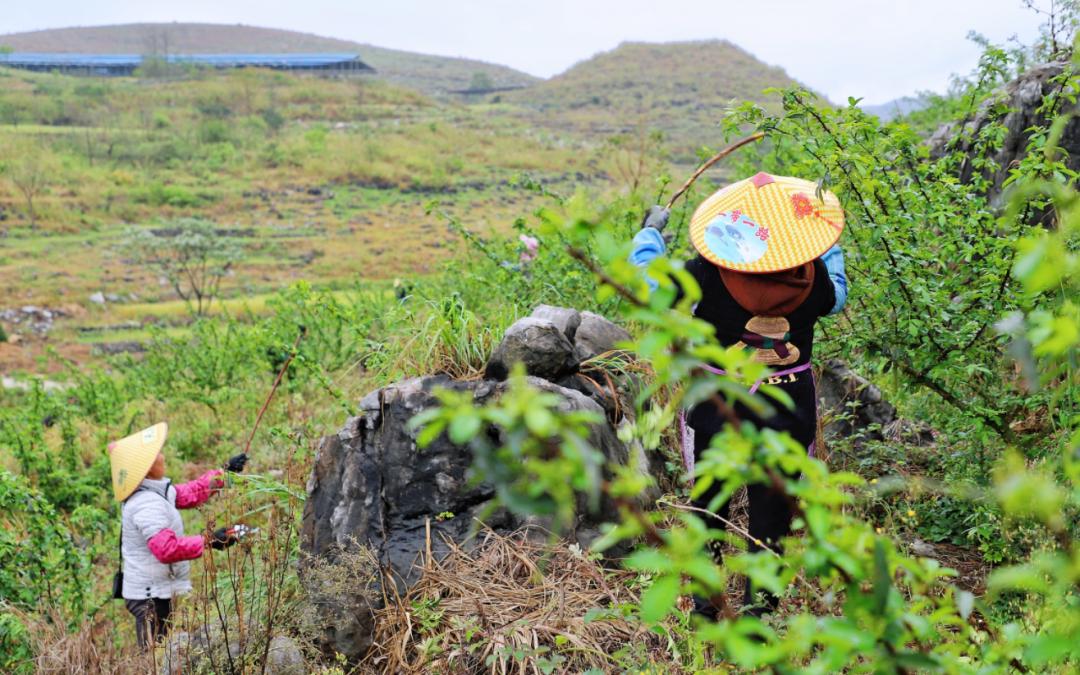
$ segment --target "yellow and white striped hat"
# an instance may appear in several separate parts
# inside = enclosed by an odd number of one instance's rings
[[[109,443],[108,447],[111,467],[114,495],[117,501],[123,501],[133,493],[145,477],[165,443],[168,427],[165,422],[161,422],[125,438]]]
[[[732,184],[714,193],[697,208],[690,221],[690,240],[703,257],[722,268],[747,273],[769,273],[793,268],[819,257],[837,242],[844,227],[844,214],[838,198],[830,191],[823,192],[824,201],[816,197],[817,185],[813,182],[797,178],[758,173],[754,176]]]

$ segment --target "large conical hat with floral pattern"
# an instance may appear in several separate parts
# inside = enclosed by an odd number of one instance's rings
[[[690,240],[701,255],[721,268],[748,273],[769,273],[793,268],[819,257],[837,242],[844,227],[844,214],[838,198],[832,192],[822,191],[819,199],[817,185],[813,182],[797,178],[758,173],[754,176],[722,188],[702,202],[693,215],[690,224]]]

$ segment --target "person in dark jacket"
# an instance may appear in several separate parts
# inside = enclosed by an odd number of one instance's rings
[[[840,202],[830,191],[819,194],[813,182],[761,173],[717,191],[700,205],[691,219],[690,238],[699,255],[686,263],[686,269],[700,286],[701,296],[693,315],[714,325],[719,343],[725,346],[738,345],[752,351],[752,357],[773,370],[765,381],[785,391],[795,404],[791,409],[776,404],[772,415],[764,419],[740,402],[733,407],[737,417],[760,427],[787,432],[814,456],[817,421],[817,395],[811,368],[814,328],[819,318],[842,311],[848,292],[842,252],[837,243],[845,222]],[[750,552],[766,546],[778,550],[780,540],[790,533],[792,515],[786,496],[764,485],[748,486]],[[688,414],[689,430],[684,456],[692,476],[693,464],[727,422],[711,402],[696,405]],[[668,211],[653,206],[635,240],[630,262],[644,267],[666,251],[663,231]],[[748,581],[743,605],[755,615],[774,610],[779,602],[775,595],[765,594],[763,606],[752,606],[752,590]],[[730,508],[725,502],[713,518],[707,518],[710,526],[723,530]],[[704,510],[724,487],[718,483],[693,503]],[[715,616],[715,607],[699,606],[703,614]],[[750,391],[755,392],[762,382],[757,382]]]
[[[233,545],[249,531],[245,525],[217,529],[212,536],[197,535],[185,536],[183,521],[178,509],[194,508],[202,504],[223,487],[222,470],[208,471],[196,480],[176,485],[165,477],[165,458],[162,451],[168,431],[167,423],[162,422],[123,439],[110,443],[108,447],[112,471],[114,495],[122,504],[121,555],[123,566],[122,594],[127,609],[134,616],[137,641],[143,649],[153,645],[167,633],[173,596],[191,591],[189,560],[201,557],[206,547],[220,549]],[[242,472],[248,456],[242,453],[230,459],[224,470]]]

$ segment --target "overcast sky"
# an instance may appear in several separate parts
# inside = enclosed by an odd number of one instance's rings
[[[922,90],[943,91],[951,73],[970,71],[977,61],[978,49],[964,38],[973,29],[1000,43],[1014,35],[1030,43],[1041,20],[1019,0],[371,0],[35,0],[31,1],[0,0],[0,33],[69,26],[154,21],[191,21],[246,24],[297,30],[388,47],[497,62],[546,78],[625,40],[666,41],[717,38],[728,39],[838,102],[853,94],[875,104]]]

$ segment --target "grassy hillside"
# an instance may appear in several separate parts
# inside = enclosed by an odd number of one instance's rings
[[[466,106],[439,103],[412,90],[365,78],[322,79],[258,71],[210,72],[188,80],[152,81],[124,78],[98,80],[0,69],[0,265],[1,310],[13,306],[68,307],[65,318],[46,338],[21,329],[19,345],[0,344],[0,372],[34,368],[35,360],[48,345],[71,357],[86,356],[83,343],[146,338],[143,331],[78,331],[73,325],[184,321],[184,306],[155,275],[122,261],[129,228],[155,228],[183,217],[202,217],[238,234],[244,253],[221,288],[224,296],[248,302],[303,277],[318,285],[431,274],[454,252],[457,240],[440,214],[426,213],[430,200],[439,199],[442,212],[464,218],[469,229],[507,231],[517,215],[532,208],[535,196],[510,184],[523,171],[566,193],[582,183],[604,184],[605,167],[586,141],[539,133],[508,117],[492,118]],[[88,300],[97,291],[122,297],[124,302],[99,307]]]
[[[451,90],[468,88],[478,72],[496,86],[529,85],[538,79],[508,67],[467,59],[427,55],[360,44],[349,41],[293,31],[249,26],[191,23],[147,23],[105,26],[61,28],[0,36],[0,44],[21,51],[88,53],[131,53],[300,52],[356,51],[378,71],[377,77],[430,94],[439,94]]]
[[[675,149],[688,150],[704,144],[716,144],[715,125],[727,105],[744,100],[768,102],[762,91],[768,87],[787,86],[796,83],[781,68],[765,64],[746,51],[727,41],[711,40],[674,43],[624,43],[615,49],[579,63],[564,73],[527,90],[514,93],[503,98],[533,107],[545,113],[566,112],[560,119],[568,120],[577,128],[600,133],[632,133],[642,128],[663,130],[674,142]]]

